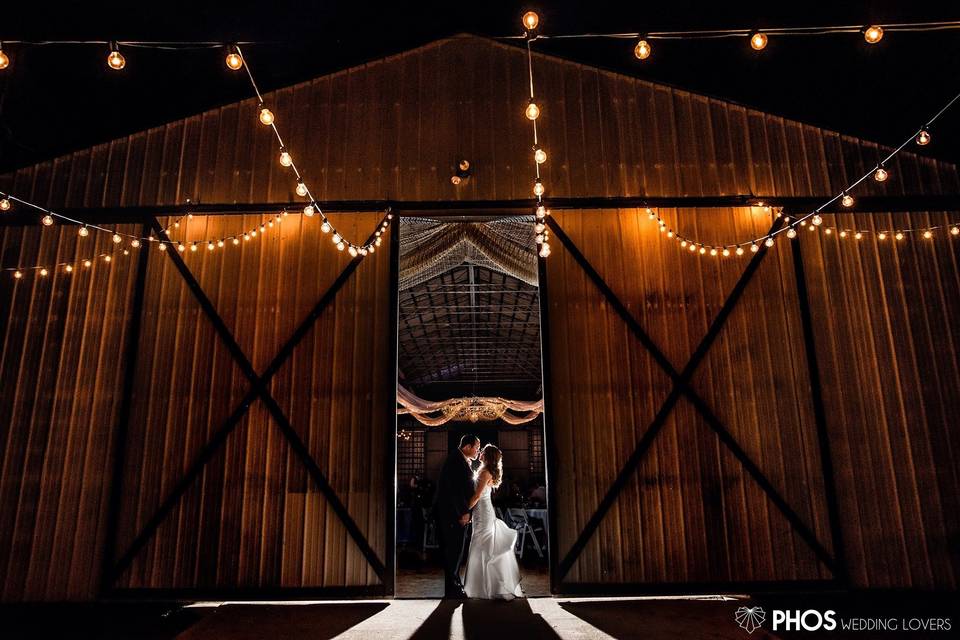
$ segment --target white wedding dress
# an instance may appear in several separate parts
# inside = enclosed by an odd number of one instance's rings
[[[521,578],[514,550],[518,532],[510,527],[496,516],[491,500],[491,487],[487,486],[472,513],[472,535],[469,548],[465,581],[465,592],[469,598],[498,599],[508,600],[524,596],[520,584]]]

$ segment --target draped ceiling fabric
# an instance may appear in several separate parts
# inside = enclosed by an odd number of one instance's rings
[[[477,422],[501,419],[510,424],[521,424],[534,420],[543,410],[543,400],[527,401],[512,400],[496,397],[472,397],[456,398],[440,401],[430,401],[419,397],[398,383],[397,391],[398,415],[409,414],[422,423],[428,426],[438,426],[452,420]],[[512,412],[526,411],[522,414]]]
[[[537,259],[533,226],[535,221],[533,215],[481,222],[448,222],[425,218],[401,218],[402,237],[399,282],[400,290],[405,290],[467,262],[479,265],[507,274],[533,286],[537,285]]]

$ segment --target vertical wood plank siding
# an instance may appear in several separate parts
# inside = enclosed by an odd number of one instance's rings
[[[148,261],[147,291],[137,371],[122,370],[136,262],[126,257],[84,275],[0,280],[0,465],[0,585],[3,600],[91,600],[98,592],[121,379],[136,376],[116,553],[128,544],[213,429],[230,413],[248,386],[167,257],[153,251]],[[959,311],[958,243],[837,246],[837,239],[802,238],[851,578],[857,586],[957,587],[957,443]],[[532,165],[524,51],[479,38],[455,37],[266,95],[288,146],[319,199],[504,199],[530,196]],[[702,96],[536,54],[547,196],[763,194],[793,196],[833,194],[885,153],[877,145]],[[118,583],[122,587],[262,587],[369,585],[378,582],[258,401]],[[567,580],[582,582],[786,580],[829,575],[684,399]],[[386,251],[364,262],[270,387],[377,554],[385,557],[382,496],[394,479],[383,477],[385,415],[372,408],[393,403],[382,369],[388,367],[389,283]],[[560,454],[559,542],[563,555],[670,388],[666,378],[559,245],[548,263],[555,433]],[[827,548],[831,546],[789,247],[783,242],[768,256],[692,384]],[[246,100],[1,176],[0,188],[53,207],[283,201],[297,199],[268,130],[257,122],[255,100]],[[556,212],[558,221],[680,369],[738,276],[743,262],[693,259],[662,238],[640,211]],[[258,371],[262,369],[347,260],[319,231],[319,221],[290,216],[281,228],[243,248],[184,257]],[[0,229],[3,267],[86,256],[95,241],[62,226]],[[865,184],[861,194],[957,192],[954,166],[903,153],[885,185]],[[769,222],[753,211],[664,211],[682,230],[706,240],[730,240]],[[254,216],[199,216],[173,234],[195,240],[251,226]],[[376,224],[375,213],[333,215],[348,237],[362,240]],[[457,188],[448,180],[461,156],[472,161],[473,177]],[[945,213],[902,214],[912,222],[945,219]],[[891,217],[880,213],[860,222],[880,226]]]

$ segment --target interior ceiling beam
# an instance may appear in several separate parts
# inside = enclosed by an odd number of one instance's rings
[[[546,205],[552,209],[612,209],[644,207],[709,209],[765,205],[788,208],[792,211],[810,211],[821,205],[828,196],[785,197],[746,195],[715,195],[711,196],[603,196],[547,198]],[[305,202],[226,203],[193,203],[173,205],[131,206],[100,206],[72,208],[54,208],[57,213],[88,223],[148,223],[154,216],[201,215],[238,215],[264,213],[284,210],[295,211],[302,209]],[[317,202],[319,208],[330,213],[367,213],[391,209],[400,216],[465,217],[489,214],[500,216],[532,215],[534,199],[495,200],[449,201],[341,200]],[[919,195],[857,196],[854,207],[844,209],[838,201],[823,211],[873,213],[941,211],[960,211],[960,194]],[[18,207],[0,218],[0,226],[40,225],[40,215],[27,207]]]

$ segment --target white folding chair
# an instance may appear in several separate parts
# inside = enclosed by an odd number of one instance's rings
[[[540,544],[537,537],[537,530],[542,531],[542,527],[533,528],[527,516],[526,510],[521,508],[508,508],[509,517],[518,525],[515,528],[519,531],[518,540],[518,546],[519,550],[518,554],[522,559],[526,540],[528,533],[533,544],[535,550],[540,558],[544,557]]]

